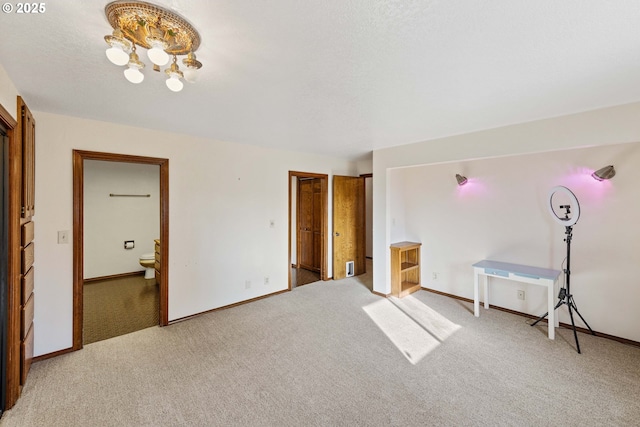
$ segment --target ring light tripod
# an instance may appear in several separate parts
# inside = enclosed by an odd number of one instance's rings
[[[554,219],[565,227],[565,241],[567,246],[566,267],[564,270],[566,288],[561,288],[558,296],[559,300],[554,309],[555,310],[563,305],[567,305],[571,321],[576,344],[577,352],[581,353],[575,324],[573,314],[573,310],[577,314],[590,331],[593,336],[594,332],[577,309],[573,296],[570,292],[570,253],[573,225],[577,224],[580,214],[580,207],[577,199],[573,192],[564,186],[558,186],[551,189],[549,196],[549,209]],[[558,192],[562,193],[569,198],[571,204],[560,205],[559,208],[565,210],[559,214],[553,209],[553,197]],[[547,312],[536,320],[531,326],[535,326],[539,322],[545,318],[549,313]]]

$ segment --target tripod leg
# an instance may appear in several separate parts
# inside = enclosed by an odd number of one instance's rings
[[[573,329],[574,336],[578,353],[580,354],[581,353],[579,343],[575,325],[572,310],[572,305],[570,304],[566,304],[568,305],[568,309],[570,316]]]
[[[578,315],[582,321],[587,327],[591,333],[591,334],[595,336],[595,333],[580,313],[576,307],[574,302],[572,298],[570,302],[570,303],[574,310]]]
[[[538,318],[535,322],[531,324],[531,326],[535,326],[535,325],[546,317],[548,316],[549,312],[546,312],[546,313]],[[554,310],[555,310],[565,303],[565,301],[561,299],[556,305],[554,308]]]
[[[535,325],[546,317],[547,317],[549,313],[547,311],[545,314],[539,317],[536,321],[531,324],[531,326],[535,326]]]

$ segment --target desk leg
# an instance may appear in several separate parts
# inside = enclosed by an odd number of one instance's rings
[[[554,293],[555,289],[555,281],[547,284],[548,304],[548,338],[553,340],[555,337],[555,328],[558,322],[558,320],[554,309],[555,307],[554,301],[555,295]]]
[[[474,313],[475,317],[479,317],[479,275],[475,270],[474,272]]]
[[[488,288],[489,280],[489,276],[484,275],[486,276],[483,276],[484,284],[484,306],[485,310],[490,308],[489,301],[489,292]]]
[[[558,293],[559,295],[559,284],[557,280],[554,283],[554,291],[552,301],[554,301],[555,303]],[[555,327],[558,328],[559,326],[559,315],[556,315],[554,316],[555,320]]]

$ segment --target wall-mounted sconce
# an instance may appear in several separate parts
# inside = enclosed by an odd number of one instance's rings
[[[468,181],[468,179],[466,177],[459,174],[457,174],[455,175],[458,185],[461,186],[467,183]]]
[[[595,179],[599,181],[607,180],[610,179],[615,176],[616,172],[613,165],[609,165],[607,166],[602,168],[594,172],[591,176]]]

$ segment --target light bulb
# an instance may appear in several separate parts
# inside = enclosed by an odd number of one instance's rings
[[[175,92],[180,92],[183,88],[183,84],[180,79],[183,77],[183,73],[179,69],[177,64],[177,60],[176,55],[173,55],[173,61],[170,68],[166,69],[165,72],[169,78],[166,80],[166,84],[169,89]]]
[[[139,68],[130,64],[128,68],[124,71],[124,74],[127,80],[132,83],[136,84],[141,83],[144,79],[144,73],[140,72]]]
[[[144,79],[144,74],[140,71],[145,65],[140,61],[138,56],[136,52],[135,46],[133,46],[133,52],[129,55],[128,68],[124,72],[125,78],[130,82],[136,84],[141,83]]]
[[[109,47],[106,51],[107,58],[116,65],[121,66],[126,64],[129,60],[128,52],[133,46],[131,42],[125,38],[120,28],[115,28],[112,35],[108,35],[104,37]]]
[[[123,50],[123,46],[119,44],[115,43],[110,47],[106,51],[106,55],[109,60],[115,65],[122,66],[128,63],[129,59],[129,55]]]
[[[156,39],[152,40],[148,40],[151,46],[147,53],[148,58],[155,64],[159,66],[163,66],[168,62],[170,58],[168,54],[164,51],[165,43],[161,40]]]
[[[166,80],[166,84],[169,89],[174,92],[178,92],[182,90],[184,85],[177,74],[172,73],[170,77]]]

